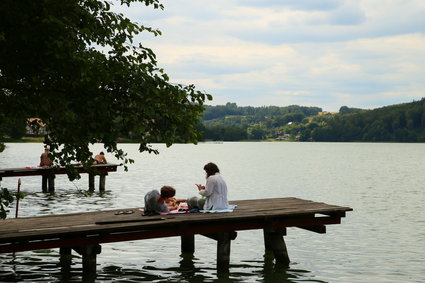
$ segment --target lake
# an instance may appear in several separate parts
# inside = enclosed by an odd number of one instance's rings
[[[88,194],[88,177],[85,173],[80,180],[71,182],[64,176],[58,175],[55,181],[56,191],[54,195],[41,193],[41,177],[23,177],[21,189],[27,197],[20,201],[19,216],[24,217],[143,206],[143,196],[147,191],[166,185],[175,186],[178,198],[196,195],[197,189],[194,183],[205,183],[204,164],[211,161],[216,163],[228,185],[230,200],[282,197],[294,197],[354,208],[339,225],[328,225],[326,234],[318,234],[296,228],[288,228],[285,238],[291,262],[289,269],[276,264],[264,255],[263,235],[260,230],[238,232],[238,237],[232,242],[229,274],[216,274],[216,242],[200,235],[195,237],[196,250],[193,259],[180,258],[180,238],[176,237],[108,244],[103,244],[98,260],[96,282],[355,282],[425,282],[425,153],[425,144],[377,143],[226,142],[222,143],[201,143],[197,145],[177,144],[168,148],[161,144],[153,144],[160,151],[159,155],[139,153],[137,144],[119,144],[135,161],[126,173],[121,167],[106,178],[106,192],[100,195],[97,189],[94,194]],[[56,282],[63,281],[78,282],[82,280],[81,257],[75,253],[70,275],[61,274],[58,249],[0,255],[0,282]],[[38,166],[43,144],[9,144],[0,157],[0,168]],[[16,191],[18,178],[3,178],[1,186]],[[96,154],[104,148],[95,144],[92,148]],[[109,162],[116,163],[112,155],[105,154]],[[11,206],[10,217],[14,217],[15,206]]]

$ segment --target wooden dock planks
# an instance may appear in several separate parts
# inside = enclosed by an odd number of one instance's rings
[[[238,206],[232,213],[200,213],[178,214],[151,216],[142,216],[142,211],[136,208],[128,209],[91,212],[12,219],[0,220],[0,252],[7,252],[60,247],[76,245],[71,240],[76,240],[79,244],[92,243],[103,243],[163,237],[213,233],[219,231],[232,231],[278,227],[297,227],[302,228],[323,227],[329,224],[340,224],[340,218],[345,216],[345,211],[351,211],[351,208],[332,205],[295,198],[278,198],[274,199],[241,200],[230,202]],[[132,214],[115,215],[116,211],[134,210]],[[323,228],[317,228],[317,232],[324,232]]]

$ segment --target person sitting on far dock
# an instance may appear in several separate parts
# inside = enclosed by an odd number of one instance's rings
[[[49,149],[46,145],[44,148],[44,152],[41,154],[40,159],[40,164],[39,166],[43,168],[47,168],[51,166],[52,166],[53,163],[49,156]]]
[[[104,152],[100,152],[99,154],[95,156],[93,164],[107,164],[107,160],[106,160]]]
[[[226,183],[222,177],[221,177],[219,169],[216,164],[210,162],[203,167],[206,173],[206,187],[200,184],[196,184],[197,188],[198,186],[199,194],[203,196],[199,199],[195,197],[188,199],[188,204],[190,209],[195,208],[206,210],[218,210],[227,209],[229,206],[227,196],[227,187]]]
[[[147,193],[144,198],[144,204],[145,202],[144,211],[144,215],[156,215],[161,213],[161,212],[165,213],[169,212],[168,205],[167,207],[167,202],[169,198],[173,198],[176,192],[174,188],[170,186],[163,186],[160,193],[158,190],[153,190]]]

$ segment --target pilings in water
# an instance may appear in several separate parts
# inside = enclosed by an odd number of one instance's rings
[[[290,262],[286,246],[284,239],[284,235],[286,235],[286,228],[263,228],[265,251],[273,253],[276,262],[288,265]],[[223,231],[212,234],[203,235],[217,241],[217,270],[228,270],[230,263],[231,241],[237,238],[237,232],[233,231]],[[182,254],[193,254],[195,250],[194,235],[181,235],[181,250]]]
[[[60,263],[63,271],[70,271],[70,267],[72,260],[71,253],[72,249],[82,256],[83,273],[87,275],[96,274],[97,254],[101,254],[101,245],[97,244],[88,244],[86,245],[77,246],[70,248],[72,247],[66,247],[60,248]]]
[[[225,270],[229,268],[230,260],[230,254],[231,240],[234,240],[237,236],[237,232],[233,231],[222,231],[212,234],[206,234],[202,235],[217,241],[217,270]],[[194,241],[195,241],[194,235],[181,235],[181,250],[182,254],[193,254],[195,250],[195,245]]]
[[[231,240],[234,240],[237,236],[237,232],[233,231],[224,231],[211,234],[206,234],[202,235],[217,241],[217,270],[225,270],[229,268],[230,260],[230,254]],[[194,235],[185,235],[181,237],[181,250],[182,254],[193,254],[195,250]]]
[[[107,172],[102,172],[97,174],[91,173],[89,173],[89,191],[94,191],[95,189],[95,176],[99,174],[99,190],[100,194],[105,192],[106,182],[106,178]],[[54,193],[55,189],[55,181],[56,175],[54,174],[45,174],[43,175],[42,176],[42,192],[45,193],[49,192],[50,193]]]
[[[230,260],[230,250],[232,237],[230,232],[220,232],[218,233],[217,234],[217,269],[220,270],[226,270],[229,268]]]
[[[46,175],[42,175],[42,192],[45,193],[50,192],[48,193],[53,193],[55,189],[55,184],[54,179],[56,178],[55,174],[44,174]]]
[[[195,251],[195,235],[191,234],[193,235],[185,235],[181,236],[181,253],[184,254],[193,254]]]
[[[102,173],[96,174],[97,175],[99,175],[99,192],[101,193],[105,192],[106,179],[106,175],[108,175],[108,173]],[[89,191],[94,191],[95,188],[95,174],[91,173],[89,173]]]
[[[60,247],[60,265],[64,274],[71,272],[72,256],[72,249],[82,256],[82,263],[83,277],[92,277],[96,275],[97,255],[100,254],[102,249],[100,244],[87,244],[71,247]],[[263,231],[265,248],[266,252],[273,253],[276,263],[280,263],[289,265],[289,258],[283,236],[286,235],[286,228],[265,228]],[[221,231],[211,234],[202,234],[205,236],[216,241],[217,243],[217,272],[227,272],[230,264],[230,259],[231,241],[237,238],[237,232],[233,231]],[[193,255],[195,251],[195,235],[181,235],[181,251],[183,255]]]

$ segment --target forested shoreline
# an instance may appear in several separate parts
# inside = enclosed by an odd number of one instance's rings
[[[425,142],[425,98],[418,101],[394,105],[368,110],[343,106],[336,113],[324,112],[318,107],[307,107],[294,105],[283,107],[272,106],[254,107],[240,107],[233,103],[215,106],[206,106],[201,122],[200,129],[204,134],[202,139],[207,140],[238,141],[243,140],[274,140],[307,141],[350,142]]]
[[[394,105],[368,110],[343,106],[336,112],[325,112],[319,107],[311,107],[292,105],[283,107],[271,106],[254,107],[250,106],[239,106],[235,103],[214,106],[206,105],[200,121],[196,127],[202,134],[200,141],[259,141],[263,140],[282,141],[344,142],[425,142],[425,97],[419,101]],[[25,137],[38,135],[28,135],[24,122],[20,121],[11,121],[8,126],[7,136],[9,141],[18,141]],[[130,135],[123,135],[120,141],[125,142],[138,142]],[[160,140],[156,142],[164,142]]]

